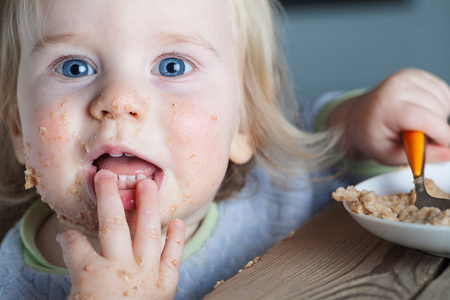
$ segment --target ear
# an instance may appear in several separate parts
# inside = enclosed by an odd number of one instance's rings
[[[13,145],[14,151],[16,158],[21,164],[25,165],[25,155],[23,141],[23,137],[21,127],[18,120],[10,120],[8,123],[9,134]]]
[[[237,132],[233,138],[230,150],[230,159],[233,163],[238,164],[244,164],[248,162],[252,157],[254,153],[254,148],[251,142],[249,133],[245,133]]]

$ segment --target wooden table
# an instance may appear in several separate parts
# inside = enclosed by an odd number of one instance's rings
[[[418,299],[423,300],[450,299],[450,259],[441,258],[385,241],[368,232],[353,220],[340,203],[333,203],[296,231],[294,236],[284,240],[270,250],[250,267],[243,269],[233,277],[220,285],[211,293],[206,296],[206,300],[225,299],[392,299]]]

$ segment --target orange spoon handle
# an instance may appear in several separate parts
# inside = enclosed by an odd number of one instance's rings
[[[408,158],[414,177],[420,176],[422,174],[424,163],[425,146],[426,142],[425,135],[423,132],[417,131],[406,131],[402,133],[403,137],[403,140]]]

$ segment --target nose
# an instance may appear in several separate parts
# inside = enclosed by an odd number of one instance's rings
[[[125,118],[136,119],[141,119],[145,116],[148,109],[146,103],[140,99],[136,92],[137,91],[125,91],[125,89],[116,89],[111,87],[104,90],[104,92],[91,104],[90,111],[91,115],[96,119],[101,120],[114,119],[116,120]]]

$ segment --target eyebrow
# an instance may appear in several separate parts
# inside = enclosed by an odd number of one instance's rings
[[[218,51],[214,48],[210,42],[200,36],[194,35],[175,33],[158,33],[152,35],[149,39],[149,44],[155,44],[161,47],[165,47],[177,44],[192,44],[201,47],[215,56],[220,59]],[[66,43],[76,43],[88,39],[88,34],[83,34],[66,33],[62,34],[58,34],[49,36],[46,36],[38,41],[31,50],[31,54],[41,51],[49,46]]]
[[[161,33],[153,34],[148,41],[152,44],[155,44],[161,47],[165,47],[177,44],[190,44],[201,47],[213,55],[220,59],[220,56],[217,50],[213,47],[211,43],[202,37],[197,35],[186,34],[178,33],[170,33],[165,32]]]
[[[46,36],[39,40],[34,46],[31,51],[31,54],[41,51],[50,46],[59,44],[68,43],[75,43],[79,41],[86,40],[87,38],[87,34],[81,34],[66,33],[62,34],[58,34],[49,36]]]

